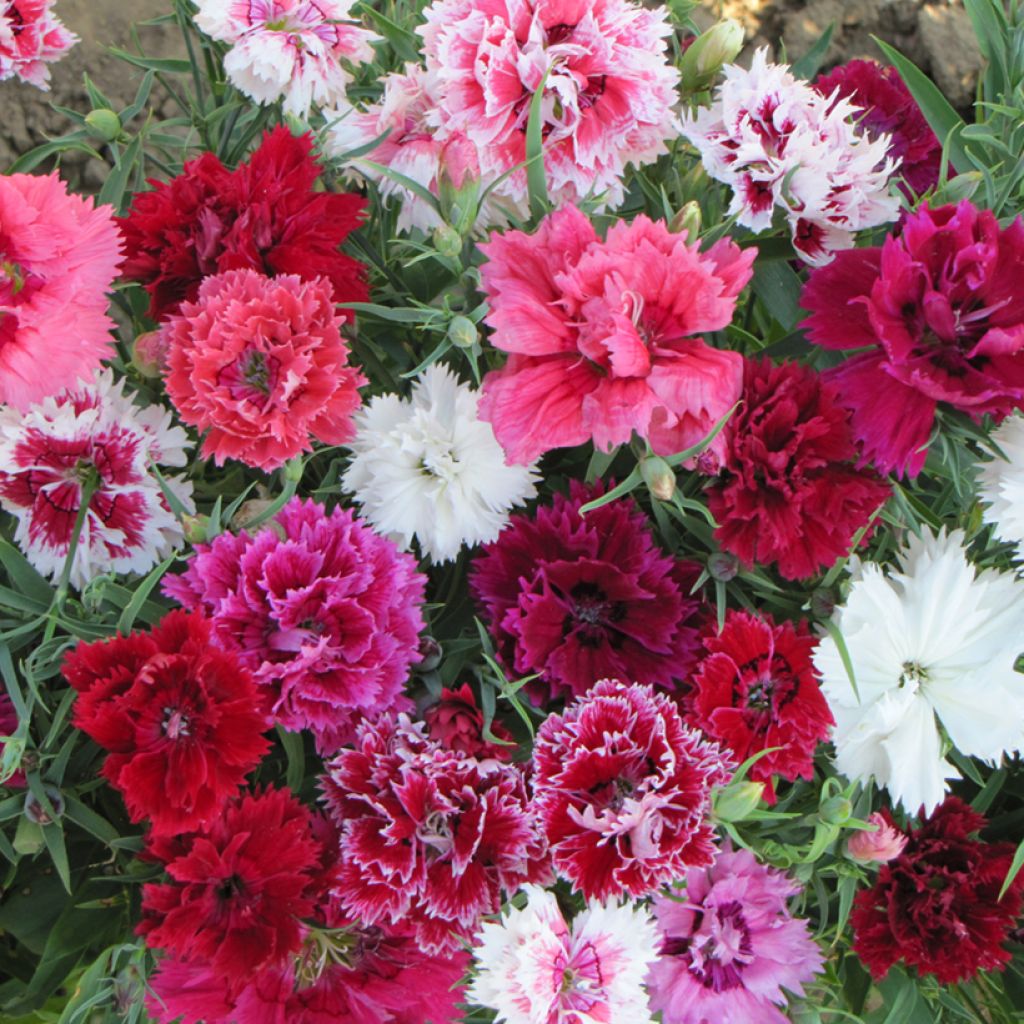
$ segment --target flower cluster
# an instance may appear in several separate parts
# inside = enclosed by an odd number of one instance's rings
[[[49,90],[49,64],[58,60],[78,41],[78,37],[67,29],[53,11],[54,0],[1,0],[0,5],[0,82],[14,77],[44,90]]]
[[[734,64],[724,69],[725,81],[717,88],[713,104],[684,119],[683,134],[698,148],[707,174],[733,189],[729,212],[743,225],[760,232],[770,227],[776,209],[780,209],[789,223],[793,247],[802,259],[815,267],[828,263],[838,250],[853,248],[856,232],[896,219],[900,203],[886,190],[899,162],[889,155],[890,137],[885,133],[861,134],[856,125],[858,110],[851,101],[834,95],[826,99],[809,84],[795,78],[787,66],[769,63],[766,49],[758,49],[748,70]]]

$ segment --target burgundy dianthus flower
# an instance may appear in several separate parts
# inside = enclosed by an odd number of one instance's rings
[[[717,744],[684,725],[673,700],[649,686],[602,680],[561,714],[551,714],[538,729],[533,758],[535,805],[549,843],[555,869],[588,898],[643,897],[689,868],[710,864],[715,854],[714,833],[709,821],[711,787],[727,783],[731,767]]]
[[[602,493],[601,487],[590,489],[574,482],[569,497],[556,494],[550,506],[538,508],[533,516],[515,514],[496,542],[486,546],[471,569],[470,587],[485,615],[501,659],[517,674],[541,673],[541,679],[530,688],[536,696],[555,698],[582,695],[598,678],[644,679],[664,688],[675,688],[693,665],[700,646],[695,621],[700,603],[689,594],[700,572],[694,564],[666,555],[656,547],[644,515],[630,499],[616,500],[581,517],[579,507]]]
[[[266,133],[248,162],[231,171],[211,152],[188,162],[180,175],[168,182],[149,180],[152,190],[135,194],[129,214],[118,220],[125,236],[127,253],[123,277],[143,284],[151,299],[149,315],[158,321],[177,311],[182,300],[195,301],[202,278],[229,270],[251,268],[267,275],[292,274],[308,280],[322,275],[331,281],[335,303],[366,300],[365,265],[338,250],[340,245],[361,220],[366,201],[357,195],[314,191],[313,186],[321,170],[312,156],[313,141],[309,133],[295,138],[284,125]]]
[[[922,973],[935,975],[941,985],[965,981],[981,970],[1002,970],[1012,955],[1002,946],[1021,911],[1024,877],[1020,872],[1000,901],[999,892],[1014,856],[1012,843],[988,843],[972,836],[986,825],[986,819],[955,796],[949,796],[916,830],[912,830],[900,855],[882,866],[874,886],[857,894],[850,920],[854,933],[853,948],[875,978],[881,978],[900,960]]]
[[[546,875],[544,844],[531,814],[522,769],[492,760],[484,762],[445,749],[402,716],[387,715],[359,726],[354,749],[343,749],[329,764],[323,783],[327,804],[341,830],[341,882],[336,893],[346,911],[367,924],[393,925],[402,923],[414,929],[421,948],[430,953],[456,950],[460,939],[471,939],[482,915],[499,911],[502,890],[511,895],[522,883]]]
[[[813,314],[803,322],[811,341],[831,350],[865,349],[827,374],[837,387],[840,402],[852,411],[852,428],[865,462],[871,461],[882,472],[918,474],[924,465],[938,403],[945,403],[977,420],[986,413],[999,421],[1024,404],[1024,293],[1018,285],[1024,273],[1024,221],[1019,217],[1003,230],[993,214],[966,201],[931,209],[925,206],[906,218],[900,235],[890,235],[882,246],[840,252],[830,265],[814,271],[802,293],[801,304]]]
[[[270,789],[258,794],[246,794],[232,804],[203,832],[150,842],[148,855],[164,863],[171,882],[143,886],[142,919],[137,929],[149,946],[163,949],[185,960],[199,960],[222,974],[229,989],[245,983],[261,968],[273,964],[301,947],[304,931],[300,920],[314,910],[313,884],[320,866],[320,847],[313,833],[311,813],[286,790]]]
[[[121,792],[132,821],[150,819],[153,834],[164,835],[195,829],[217,818],[225,804],[270,747],[263,733],[269,725],[255,680],[234,654],[211,646],[211,624],[200,615],[173,610],[149,633],[137,632],[107,640],[80,644],[66,657],[62,672],[78,693],[73,723],[108,751],[102,774]]]
[[[494,743],[484,738],[484,715],[477,705],[474,692],[467,682],[457,690],[443,688],[440,700],[426,709],[423,716],[429,737],[447,749],[481,759],[494,758],[509,760],[515,747],[510,745],[513,738],[510,732],[495,719],[490,723],[491,734],[504,743]]]
[[[401,693],[412,663],[418,660],[425,578],[416,570],[416,561],[354,518],[351,511],[336,508],[330,515],[318,503],[294,498],[259,533],[221,534],[209,544],[199,544],[185,573],[164,580],[164,592],[187,607],[203,609],[213,621],[218,644],[234,653],[272,693],[274,719],[289,729],[311,729],[321,751],[331,752],[352,738],[356,724],[366,716],[412,705]]]
[[[855,468],[850,462],[856,454],[847,411],[838,402],[835,389],[822,381],[812,369],[793,363],[775,365],[767,359],[745,361],[743,403],[728,428],[727,452],[720,479],[708,490],[708,508],[720,524],[714,534],[720,545],[748,565],[776,563],[780,574],[790,580],[812,577],[848,553],[854,535],[886,499],[890,489],[873,473]]]
[[[19,726],[19,718],[13,702],[5,690],[0,690],[0,755],[3,754],[6,743],[2,737],[13,737]],[[7,778],[0,781],[0,786],[5,786],[9,788],[23,788],[27,785],[24,773],[20,769],[15,771]],[[0,779],[2,779],[2,771],[0,771]]]
[[[686,721],[731,751],[738,763],[767,748],[780,748],[758,760],[749,770],[750,779],[766,783],[764,798],[774,804],[773,776],[791,780],[813,777],[813,756],[818,742],[827,740],[833,719],[818,683],[811,657],[816,642],[803,622],[797,627],[787,621],[777,625],[767,613],[762,619],[745,611],[729,610],[721,633],[708,635],[704,642],[707,656],[702,660],[686,699]]]
[[[825,97],[837,96],[849,100],[863,111],[858,120],[860,130],[874,140],[885,134],[890,138],[888,155],[900,159],[899,169],[893,177],[902,177],[913,194],[920,195],[937,185],[941,162],[942,146],[896,68],[883,66],[871,60],[856,59],[847,62],[818,77],[813,84],[815,89]]]

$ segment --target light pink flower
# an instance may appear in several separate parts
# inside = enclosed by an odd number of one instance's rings
[[[867,820],[876,827],[874,831],[863,830],[855,833],[847,842],[847,853],[852,859],[866,863],[883,863],[893,860],[901,854],[907,843],[908,837],[897,829],[890,818],[879,812],[873,812]]]
[[[734,65],[727,66],[711,107],[700,109],[684,120],[683,134],[699,149],[707,174],[734,189],[729,213],[755,232],[770,228],[775,208],[781,208],[789,221],[794,248],[805,261],[815,266],[828,263],[836,250],[853,247],[857,231],[896,219],[900,201],[886,190],[899,161],[888,156],[890,136],[881,133],[873,139],[855,130],[859,112],[848,99],[829,99],[792,75],[788,66],[769,63],[765,48],[756,52],[750,70]]]
[[[532,95],[543,88],[541,113],[549,194],[557,201],[577,202],[588,195],[606,193],[608,205],[617,206],[623,198],[622,176],[628,163],[637,167],[656,159],[676,130],[673,107],[678,74],[666,58],[666,39],[672,32],[665,10],[648,9],[626,0],[438,0],[423,12],[427,22],[420,28],[428,72],[436,76],[440,102],[431,118],[444,134],[463,131],[477,148],[484,179],[491,181],[526,160],[525,135]],[[526,171],[518,170],[498,188],[519,204],[526,200]]]
[[[78,37],[67,29],[52,11],[54,0],[0,0],[0,82],[15,77],[48,92],[50,74],[47,64],[57,61],[78,41]]]
[[[661,955],[647,976],[651,1010],[661,1011],[663,1024],[789,1024],[789,1019],[777,1007],[786,1005],[786,991],[802,996],[804,983],[821,969],[823,958],[810,934],[807,921],[790,916],[786,901],[801,887],[780,871],[758,864],[750,851],[724,849],[711,867],[694,869],[686,874],[686,892],[655,898],[654,911],[662,936]]]
[[[683,236],[644,216],[614,225],[603,243],[586,217],[572,205],[547,216],[533,235],[511,230],[481,247],[488,259],[481,272],[490,307],[491,344],[512,354],[503,369],[489,373],[484,381],[480,415],[489,420],[510,461],[528,464],[550,449],[592,442],[602,450],[629,441],[634,431],[648,439],[657,454],[673,454],[701,440],[740,397],[744,362],[738,353],[714,349],[693,335],[723,329],[732,318],[737,297],[749,278],[755,253],[723,239],[703,254]],[[721,453],[726,440],[721,434],[711,450]]]
[[[283,111],[304,118],[314,104],[321,106],[344,100],[346,85],[353,79],[342,62],[365,64],[375,57],[370,43],[379,37],[354,23],[353,0],[197,0],[199,9],[194,19],[198,27],[212,38],[232,44],[223,64],[230,81],[242,92],[265,105],[283,99]]]
[[[75,384],[79,377],[89,377],[113,348],[107,296],[121,262],[121,241],[109,207],[95,207],[92,199],[70,194],[56,172],[47,176],[24,174],[0,176],[0,401],[23,411],[32,403]]]
[[[475,952],[478,971],[467,993],[467,1000],[496,1011],[501,1024],[577,1024],[582,1021],[650,1024],[651,1018],[642,981],[656,954],[657,933],[646,908],[593,901],[573,920],[571,928],[566,924],[554,895],[535,885],[526,885],[527,903],[523,910],[512,908],[500,923],[484,923]]]

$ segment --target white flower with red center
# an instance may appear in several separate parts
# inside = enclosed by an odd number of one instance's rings
[[[795,78],[787,66],[768,63],[766,49],[758,50],[749,70],[735,65],[727,66],[711,107],[701,109],[684,119],[683,134],[700,152],[707,174],[734,189],[728,213],[755,232],[769,229],[777,206],[789,221],[794,248],[805,261],[813,265],[827,264],[836,250],[853,247],[856,232],[896,219],[900,202],[887,188],[899,162],[888,156],[891,138],[883,133],[872,139],[855,130],[860,111],[845,99],[832,100],[817,93],[808,83]]]
[[[679,76],[666,57],[666,40],[673,32],[666,12],[619,0],[438,0],[423,12],[427,22],[420,28],[428,72],[436,77],[439,104],[429,117],[443,135],[462,131],[477,148],[483,180],[491,182],[526,160],[526,128],[533,96],[543,89],[540,112],[548,190],[555,202],[577,202],[587,196],[604,194],[607,205],[618,206],[624,194],[622,178],[627,165],[641,166],[658,158],[678,128],[673,109]],[[496,189],[513,202],[526,203],[526,170],[518,169]]]
[[[150,462],[173,468],[186,465],[187,436],[181,427],[172,427],[170,412],[158,405],[139,408],[106,368],[90,384],[80,383],[21,412],[8,407],[0,408],[0,504],[18,520],[15,539],[32,565],[41,573],[58,581],[69,552],[84,497],[89,496],[70,576],[70,585],[80,588],[101,573],[145,572],[182,542],[182,528],[171,512],[156,479],[149,472]],[[191,484],[169,476],[168,484],[188,508],[191,501]]]
[[[477,973],[467,992],[467,1001],[497,1011],[497,1024],[581,1024],[585,1022],[628,1022],[632,1024],[650,1024],[651,1016],[643,984],[648,968],[657,959],[657,931],[646,908],[593,901],[568,926],[553,894],[535,885],[526,885],[527,903],[523,910],[512,908],[501,922],[483,924],[476,949]]]
[[[50,74],[48,64],[57,61],[78,41],[78,37],[68,30],[52,10],[54,0],[0,0],[0,82],[15,77],[22,81],[48,91]]]
[[[284,112],[305,118],[313,105],[324,106],[344,101],[346,87],[353,77],[342,62],[365,64],[375,57],[371,43],[379,37],[355,23],[350,11],[354,0],[197,0],[196,25],[211,38],[232,44],[223,66],[232,84],[259,103],[270,104],[282,98]]]

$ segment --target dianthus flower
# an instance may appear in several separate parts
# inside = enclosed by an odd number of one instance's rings
[[[442,178],[457,190],[470,180],[481,177],[477,149],[461,131],[442,132],[427,122],[429,115],[437,109],[436,77],[417,64],[408,63],[402,73],[394,72],[383,77],[384,89],[381,100],[361,111],[346,103],[324,113],[329,125],[325,142],[325,153],[344,160],[349,152],[359,151],[365,160],[383,166],[416,182],[438,197]],[[396,229],[406,231],[416,228],[426,231],[439,227],[442,222],[436,211],[420,196],[394,179],[363,163],[347,161],[346,173],[349,178],[365,178],[375,181],[382,197],[397,196],[401,204]],[[485,224],[496,224],[502,221],[492,199],[484,199],[480,216]]]
[[[504,368],[486,374],[480,413],[493,424],[496,436],[511,462],[529,463],[551,449],[592,442],[603,450],[630,440],[634,431],[648,440],[657,454],[674,454],[701,441],[740,398],[743,359],[738,353],[714,349],[692,335],[723,329],[730,323],[738,296],[750,277],[754,253],[723,239],[703,254],[683,236],[642,215],[613,225],[602,243],[586,216],[571,205],[546,217],[533,235],[511,230],[480,247],[488,259],[480,271],[490,307],[486,321],[492,329],[491,344],[511,355]],[[720,455],[726,442],[720,435],[712,449]]]
[[[1024,416],[1016,414],[1005,419],[992,433],[991,439],[1003,454],[981,465],[979,472],[979,498],[984,506],[983,516],[985,521],[994,525],[996,535],[999,539],[1016,545],[1016,560],[1024,560]]]
[[[351,415],[361,402],[357,388],[367,382],[360,372],[347,366],[349,350],[339,331],[344,318],[335,311],[329,279],[320,277],[305,281],[294,274],[270,278],[251,270],[233,270],[204,279],[195,303],[186,302],[163,326],[168,371],[165,380],[168,395],[184,422],[206,433],[201,453],[221,466],[228,457],[268,471],[279,467],[290,458],[311,449],[311,438],[331,445],[350,440],[355,430]]]
[[[923,207],[906,218],[899,235],[890,235],[881,246],[842,253],[831,266],[813,272],[803,291],[800,304],[812,314],[803,324],[812,342],[830,350],[865,349],[830,372],[841,402],[852,411],[852,427],[863,457],[882,471],[916,475],[923,468],[940,401],[978,420],[987,413],[998,421],[1024,405],[1024,296],[1017,284],[1024,273],[1024,223],[1019,216],[1004,230],[991,212],[966,202],[934,208]]]
[[[151,632],[138,632],[104,641],[81,643],[64,659],[64,676],[77,693],[73,723],[108,751],[102,773],[123,796],[132,821],[150,820],[153,835],[177,834],[218,819],[224,806],[270,747],[263,733],[269,726],[254,679],[234,655],[211,647],[211,625],[199,615],[173,610]]]
[[[89,384],[81,383],[20,413],[9,407],[0,409],[0,504],[18,520],[14,538],[36,570],[57,582],[70,550],[83,500],[88,500],[69,577],[71,585],[80,589],[101,573],[146,572],[183,541],[182,527],[170,511],[156,479],[149,472],[149,462],[172,467],[184,467],[189,443],[183,428],[171,426],[171,413],[160,405],[136,406],[109,369],[104,369]],[[167,481],[187,507],[191,502],[191,484],[172,476]]]
[[[516,674],[541,674],[530,691],[542,700],[581,695],[600,678],[642,679],[672,690],[685,679],[700,649],[697,625],[700,602],[690,595],[699,573],[696,565],[661,552],[655,545],[647,519],[631,499],[616,499],[581,517],[579,507],[603,492],[574,482],[569,497],[556,493],[551,505],[538,507],[534,515],[513,515],[508,528],[473,561],[469,587],[482,611],[501,660]]]
[[[920,195],[937,186],[941,162],[942,146],[896,68],[891,66],[883,66],[872,60],[854,59],[818,76],[813,83],[815,90],[828,99],[835,97],[847,100],[856,108],[854,115],[859,131],[871,138],[889,137],[888,154],[900,161],[897,176],[904,181],[903,191],[909,196]]]
[[[203,609],[215,624],[217,642],[236,653],[270,692],[274,719],[288,729],[311,729],[321,751],[331,752],[352,738],[357,722],[393,708],[411,706],[401,692],[411,664],[417,661],[425,582],[413,559],[339,507],[329,514],[318,503],[294,498],[259,533],[221,534],[209,544],[200,544],[182,576],[164,578],[164,591],[186,607]]]
[[[534,804],[550,846],[555,869],[586,897],[601,899],[622,895],[644,897],[689,867],[706,865],[715,857],[714,832],[708,820],[712,787],[727,783],[731,769],[719,746],[683,724],[675,703],[649,686],[602,680],[561,714],[551,714],[539,728],[534,749]]]
[[[757,863],[751,851],[723,849],[711,867],[691,870],[685,876],[686,889],[672,896],[655,897],[654,911],[662,938],[660,954],[648,977],[651,1010],[661,1012],[664,1024],[706,1024],[710,1021],[732,1024],[788,1024],[789,1018],[778,1007],[786,1006],[787,992],[802,996],[804,984],[822,969],[823,957],[810,934],[808,922],[791,916],[786,901],[802,887],[782,872]]]
[[[1001,899],[999,894],[1016,850],[1012,842],[986,843],[974,835],[987,824],[986,819],[953,795],[948,797],[916,830],[911,830],[902,853],[882,866],[874,886],[857,894],[850,920],[854,935],[853,949],[877,979],[883,977],[899,961],[947,985],[968,980],[979,971],[1002,970],[1012,957],[1003,944],[1021,912],[1024,875],[1019,872]]]
[[[897,565],[888,571],[878,564],[858,564],[845,602],[832,615],[833,633],[822,637],[812,657],[835,720],[836,769],[854,781],[872,779],[909,813],[935,810],[958,771],[944,756],[945,736],[961,754],[993,762],[1024,747],[1024,688],[1015,667],[1024,630],[1024,585],[1012,574],[989,569],[979,571],[967,558],[962,531],[912,536],[897,554]],[[835,637],[842,637],[846,658]]]
[[[19,727],[19,719],[15,705],[5,690],[0,690],[0,787],[16,788],[20,789],[26,787],[26,779],[23,771],[5,763],[7,741],[14,736]],[[12,772],[5,777],[7,771]]]
[[[898,163],[889,155],[890,137],[882,133],[873,138],[860,133],[856,124],[858,111],[849,99],[825,99],[806,82],[795,79],[787,66],[768,63],[766,48],[756,51],[750,69],[729,64],[710,108],[701,108],[684,121],[683,133],[699,151],[708,175],[732,187],[733,197],[728,211],[743,225],[759,232],[770,228],[776,207],[781,209],[789,222],[794,249],[805,262],[818,266],[828,263],[838,250],[853,247],[856,232],[897,219],[900,202],[886,190]]]
[[[338,247],[361,220],[366,200],[351,194],[314,191],[314,184],[321,170],[312,156],[313,139],[308,133],[296,138],[283,125],[267,133],[247,163],[230,172],[212,152],[187,162],[181,174],[168,182],[150,181],[151,191],[135,193],[129,214],[119,220],[128,246],[124,278],[142,283],[150,297],[149,316],[158,321],[177,311],[181,301],[195,301],[202,278],[229,270],[251,268],[266,274],[294,274],[307,280],[321,276],[330,279],[336,304],[367,299],[366,266],[340,251]]]
[[[328,764],[323,786],[329,809],[341,831],[341,881],[336,893],[346,911],[367,924],[391,925],[403,923],[414,929],[421,948],[430,953],[457,949],[460,939],[470,939],[483,915],[496,913],[502,904],[502,890],[511,895],[521,884],[546,875],[544,844],[531,814],[522,769],[492,760],[485,762],[445,749],[404,717],[389,714],[359,725],[353,749],[344,749]]]
[[[709,510],[719,523],[714,536],[721,546],[748,564],[776,564],[781,575],[790,580],[815,576],[849,553],[855,533],[868,524],[871,516],[889,496],[891,489],[870,471],[856,469],[851,463],[856,453],[847,410],[838,403],[836,391],[811,369],[792,363],[775,366],[768,359],[745,361],[743,404],[727,425],[727,445],[721,475],[707,493]]]
[[[264,105],[281,99],[283,112],[299,118],[308,118],[311,106],[331,105],[344,97],[352,76],[343,62],[360,65],[374,60],[374,50],[370,44],[380,37],[353,22],[351,0],[197,0],[198,10],[194,19],[197,27],[212,38],[230,44],[223,66],[230,82],[244,94]]]
[[[137,930],[151,947],[163,949],[185,960],[197,959],[222,974],[229,987],[242,984],[262,967],[273,964],[300,948],[303,936],[302,920],[315,906],[310,890],[321,849],[312,831],[312,815],[287,790],[271,789],[255,794],[244,794],[213,819],[205,830],[170,839],[150,841],[148,855],[164,864],[171,881],[143,886],[142,918]]]
[[[888,812],[873,812],[866,821],[875,826],[874,830],[866,829],[855,832],[847,842],[847,855],[856,861],[867,864],[888,862],[899,856],[905,848],[909,838],[895,826]]]
[[[0,401],[24,412],[30,404],[76,384],[79,377],[89,377],[113,351],[107,293],[111,289],[122,259],[121,240],[109,207],[95,207],[93,199],[70,194],[55,172],[49,175],[13,174],[0,177]]]
[[[578,202],[594,193],[614,208],[624,196],[623,175],[628,164],[638,167],[657,159],[677,130],[674,112],[678,74],[666,56],[666,41],[673,31],[666,13],[623,0],[586,0],[573,4],[555,0],[496,0],[439,0],[424,10],[425,23],[417,30],[423,39],[426,69],[436,80],[438,106],[430,119],[443,133],[464,132],[477,151],[484,180],[493,181],[526,160],[526,130],[533,96],[543,89],[540,113],[548,193],[557,202]],[[501,193],[522,206],[527,196],[526,171],[519,168],[498,187]]]
[[[833,719],[819,686],[811,658],[816,642],[809,634],[805,623],[775,623],[767,613],[762,619],[745,611],[729,610],[722,631],[705,636],[705,653],[685,698],[686,721],[731,752],[738,764],[763,750],[779,747],[756,762],[749,771],[750,779],[766,783],[765,798],[774,803],[773,776],[792,781],[813,778],[813,757],[818,742],[827,740]]]
[[[48,64],[57,61],[78,41],[78,37],[68,29],[53,12],[54,0],[0,0],[0,82],[14,77],[48,92],[50,75]]]
[[[460,382],[448,368],[435,362],[417,379],[407,400],[393,394],[376,397],[355,418],[357,432],[348,445],[354,453],[341,482],[345,490],[353,493],[364,517],[380,531],[408,550],[415,537],[424,556],[436,563],[454,560],[463,548],[495,540],[509,521],[509,511],[536,495],[536,469],[507,463],[490,424],[478,418],[479,392]]]
[[[554,894],[534,885],[526,885],[527,904],[521,911],[513,907],[499,923],[485,923],[476,941],[477,972],[466,996],[468,1001],[497,1011],[497,1020],[505,1024],[576,1024],[582,1020],[652,1024],[643,983],[647,970],[656,957],[657,932],[646,908],[593,901],[573,919],[571,927],[566,923]]]
[[[462,753],[480,759],[496,758],[503,761],[510,760],[515,749],[511,733],[495,719],[489,726],[492,735],[501,742],[496,743],[484,737],[484,715],[477,705],[474,693],[468,683],[464,683],[457,691],[443,687],[440,700],[427,708],[423,716],[429,738],[448,750]]]

